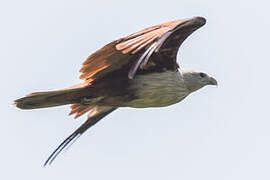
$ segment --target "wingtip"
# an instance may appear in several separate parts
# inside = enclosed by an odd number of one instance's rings
[[[206,24],[207,21],[206,18],[205,18],[201,16],[197,16],[193,18],[191,19],[193,19],[199,24],[202,26]]]
[[[179,25],[175,28],[181,29],[179,28],[184,29],[189,29],[191,33],[192,32],[193,32],[201,27],[206,24],[206,20],[207,22],[206,18],[199,16],[194,16],[196,17],[189,18],[184,20],[182,23],[178,24]]]

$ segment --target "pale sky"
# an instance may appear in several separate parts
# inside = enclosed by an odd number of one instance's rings
[[[1,92],[1,118],[0,179],[10,180],[25,179],[29,180],[80,179],[105,180],[147,180],[151,179],[160,180],[199,180],[251,180],[255,179],[264,180],[270,179],[270,160],[269,73],[270,61],[269,57],[270,5],[267,0],[230,0],[222,1],[210,0],[198,1],[190,0],[158,1],[152,0],[122,1],[118,0],[110,1],[101,0],[95,1],[71,1],[49,0],[45,1],[23,0],[0,1]],[[189,37],[179,51],[178,61],[182,69],[193,69],[206,72],[214,76],[219,81],[219,87],[206,87],[194,93],[180,103],[164,108],[133,109],[123,108],[116,111],[101,121],[82,136],[65,152],[58,157],[52,166],[43,169],[43,162],[61,142],[86,120],[86,115],[77,120],[68,116],[69,106],[27,111],[19,110],[12,104],[13,100],[32,92],[59,89],[79,83],[79,69],[85,58],[99,48],[113,40],[153,25],[168,21],[201,15],[207,19],[206,25]]]

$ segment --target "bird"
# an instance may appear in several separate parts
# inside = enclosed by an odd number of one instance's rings
[[[58,146],[44,163],[44,166],[51,164],[63,149],[72,143],[87,130],[103,118],[117,109],[123,107],[139,108],[158,107],[165,107],[177,103],[181,101],[190,94],[207,85],[217,85],[217,80],[207,73],[193,70],[184,70],[177,64],[177,57],[178,51],[184,40],[195,31],[204,25],[207,20],[203,17],[193,17],[168,22],[153,26],[142,30],[127,36],[113,41],[89,55],[82,65],[80,78],[84,81],[77,85],[67,88],[53,91],[43,92],[35,92],[14,101],[15,106],[25,110],[59,106],[64,105],[70,105],[71,109],[69,115],[75,115],[75,119],[90,111],[87,120]]]

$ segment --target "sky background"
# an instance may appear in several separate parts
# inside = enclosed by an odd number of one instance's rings
[[[199,1],[189,0],[160,1],[150,0],[122,1],[118,0],[110,1],[101,0],[95,1],[71,1],[49,0],[45,1],[23,0],[0,1],[0,39],[1,117],[0,134],[1,138],[0,155],[0,179],[11,180],[23,179],[34,180],[63,179],[67,180],[82,179],[105,180],[109,179],[126,180],[162,180],[166,179],[175,180],[196,180],[200,179],[213,180],[251,180],[255,179],[266,180],[270,179],[270,139],[269,94],[270,90],[269,79],[269,45],[270,19],[269,2],[265,0],[228,0],[224,1],[208,0]],[[163,108],[136,109],[126,108],[119,109],[101,121],[78,139],[68,151],[60,155],[51,167],[43,168],[43,163],[52,152],[63,140],[86,120],[86,115],[76,120],[68,116],[69,106],[27,111],[18,110],[13,104],[13,100],[32,92],[51,90],[68,87],[80,82],[78,70],[85,58],[99,48],[113,40],[150,26],[163,22],[201,15],[207,19],[207,24],[187,39],[179,51],[178,61],[183,69],[194,69],[206,72],[214,76],[219,82],[218,88],[210,86],[204,88],[192,94],[182,102],[175,105]]]

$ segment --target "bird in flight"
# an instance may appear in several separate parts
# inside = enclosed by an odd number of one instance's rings
[[[87,120],[76,130],[60,144],[47,160],[44,165],[51,164],[60,152],[88,129],[110,113],[120,107],[146,108],[147,107],[165,107],[180,102],[191,93],[207,85],[217,85],[217,81],[212,77],[206,73],[198,71],[180,70],[177,60],[177,53],[179,48],[185,39],[196,30],[206,23],[206,19],[202,17],[184,19],[168,22],[150,27],[128,36],[114,41],[106,45],[89,56],[84,62],[80,70],[81,74],[80,78],[84,80],[83,83],[64,89],[53,91],[32,93],[22,98],[15,100],[16,106],[21,109],[32,109],[52,107],[57,106],[71,104],[71,108],[70,115],[75,114],[75,119],[88,112],[89,112]]]

